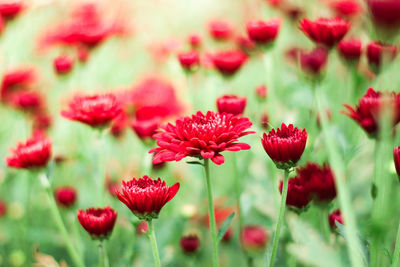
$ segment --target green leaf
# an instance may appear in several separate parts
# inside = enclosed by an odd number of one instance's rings
[[[198,161],[190,161],[186,162],[187,164],[198,165],[204,166],[203,163],[202,163]]]
[[[227,231],[235,215],[235,212],[232,212],[223,223],[219,230],[217,238],[220,242]]]

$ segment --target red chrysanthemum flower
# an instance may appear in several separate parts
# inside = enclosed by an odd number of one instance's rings
[[[303,167],[297,169],[297,176],[304,181],[311,198],[318,202],[329,202],[333,200],[336,196],[336,190],[333,172],[327,164],[323,165],[322,167],[315,163],[310,162]]]
[[[158,215],[163,206],[173,198],[179,190],[180,185],[178,182],[172,186],[167,186],[166,183],[159,178],[156,181],[146,175],[138,179],[134,178],[131,180],[126,182],[122,182],[121,192],[117,193],[119,200],[127,206],[139,219],[150,220],[158,217]]]
[[[257,46],[256,45],[251,39],[246,36],[242,35],[238,36],[237,36],[235,40],[237,48],[244,53],[248,55],[249,55],[256,51]]]
[[[276,38],[279,32],[281,21],[280,19],[271,19],[267,21],[260,21],[262,20],[248,22],[246,26],[248,35],[251,40],[258,44],[265,45],[267,45],[273,42]]]
[[[4,1],[0,2],[0,14],[2,18],[8,19],[12,19],[16,17],[17,15],[21,13],[21,12],[24,8],[23,2],[20,0],[13,0],[9,1]]]
[[[337,47],[338,51],[342,58],[349,62],[350,63],[358,63],[362,53],[362,44],[361,40],[355,39],[351,39],[349,40],[343,40],[339,43]]]
[[[190,254],[195,253],[198,249],[200,245],[200,241],[197,235],[185,235],[187,236],[183,236],[180,240],[180,246],[183,252],[186,253]]]
[[[90,208],[86,210],[78,210],[77,217],[80,223],[85,230],[90,234],[93,239],[97,239],[101,240],[105,239],[109,237],[114,227],[117,217],[117,213],[111,208],[108,206],[104,208]]]
[[[362,8],[358,1],[356,0],[335,0],[331,1],[330,5],[337,15],[345,18],[349,18],[357,16],[361,11],[362,13]]]
[[[51,155],[52,144],[51,139],[41,136],[35,136],[30,138],[24,143],[19,143],[15,149],[11,149],[11,155],[6,158],[6,162],[9,167],[19,168],[24,169],[38,168],[45,167],[50,159]]]
[[[15,92],[11,97],[11,104],[14,108],[27,112],[36,112],[40,111],[43,107],[44,106],[43,102],[44,102],[42,97],[39,93],[32,91],[21,91],[19,92]]]
[[[19,67],[14,69],[8,70],[3,76],[1,87],[1,95],[2,99],[7,101],[12,96],[14,92],[22,90],[29,88],[31,84],[36,80],[36,74],[33,68],[27,67]]]
[[[103,127],[110,123],[114,119],[119,115],[122,110],[119,103],[116,98],[113,94],[102,94],[104,95],[82,96],[75,96],[69,104],[69,110],[61,112],[61,115],[67,119],[79,121],[90,126],[95,127]]]
[[[281,128],[276,130],[272,129],[268,134],[264,133],[261,140],[265,151],[274,162],[278,168],[283,169],[287,169],[295,166],[302,154],[305,148],[307,139],[307,133],[305,129],[301,130],[291,124],[287,127],[286,124],[282,123]]]
[[[64,56],[60,56],[54,59],[53,64],[55,72],[59,75],[63,75],[67,74],[72,70],[74,62],[74,59],[71,57],[67,55],[62,55]]]
[[[399,180],[400,180],[400,146],[393,148],[393,154],[394,162],[396,170]]]
[[[226,22],[228,21],[219,20],[215,20],[209,23],[209,32],[212,37],[216,40],[220,41],[229,39],[233,34],[233,28],[230,23]]]
[[[68,186],[63,186],[55,189],[54,193],[55,199],[58,205],[63,207],[68,208],[72,206],[76,203],[77,195],[76,189],[74,187]]]
[[[249,145],[245,143],[237,143],[240,137],[256,132],[244,131],[251,127],[252,123],[246,118],[240,118],[228,113],[216,113],[209,111],[204,115],[200,110],[197,114],[187,117],[180,118],[176,121],[176,125],[169,124],[162,126],[160,131],[153,136],[157,141],[157,147],[149,151],[149,153],[156,153],[152,163],[156,164],[166,161],[179,161],[188,156],[206,159],[211,159],[214,163],[219,165],[224,163],[224,156],[219,153],[225,151],[237,151],[250,149]]]
[[[194,50],[186,53],[179,53],[178,55],[178,59],[183,69],[187,71],[194,71],[199,65],[200,64],[200,60],[199,55],[197,51]]]
[[[316,43],[326,46],[327,48],[331,48],[339,42],[345,36],[348,31],[350,27],[350,23],[339,18],[328,19],[326,18],[320,18],[314,21],[306,19],[301,20],[299,28],[305,33],[305,35],[309,38]]]
[[[365,131],[370,137],[376,137],[378,133],[379,127],[379,121],[382,107],[387,107],[392,109],[393,120],[392,123],[393,126],[400,122],[400,94],[396,94],[395,92],[389,93],[376,92],[373,88],[369,88],[365,95],[363,95],[359,101],[359,105],[354,108],[347,104],[344,105],[348,110],[342,113],[351,118],[359,124]]]
[[[132,128],[139,138],[143,139],[150,138],[155,134],[157,129],[158,129],[160,122],[160,121],[156,116],[156,118],[145,120],[134,120],[131,125]]]
[[[336,221],[341,224],[343,225],[343,218],[340,210],[338,209],[336,210],[330,214],[329,213],[328,221],[329,219],[329,224],[331,228],[336,228]]]
[[[197,34],[192,34],[188,37],[188,41],[190,45],[193,49],[198,48],[200,45],[201,47],[202,40],[201,36]]]
[[[306,73],[313,76],[319,76],[323,70],[326,65],[328,57],[328,54],[324,48],[317,47],[310,52],[306,52],[302,51],[300,53],[300,65],[302,70]]]
[[[235,115],[239,115],[243,114],[247,101],[246,97],[242,97],[231,95],[225,95],[223,96],[218,98],[217,101],[217,106],[218,112],[222,113],[224,112],[229,113]]]
[[[378,35],[382,35],[382,37],[391,39],[397,36],[399,32],[400,26],[400,0],[367,0],[367,5],[373,22],[377,30]]]
[[[214,65],[220,73],[228,77],[233,75],[239,70],[246,60],[247,58],[246,54],[240,51],[222,51],[224,52],[219,52],[212,55],[212,61]]]
[[[394,45],[388,45],[377,42],[372,42],[367,45],[367,57],[369,65],[374,72],[378,73],[381,69],[384,66],[389,63],[393,61],[397,55],[398,51],[397,47]]]
[[[264,251],[268,242],[269,237],[268,236],[264,228],[264,227],[256,225],[246,225],[243,230],[242,228],[241,235],[241,239],[240,239],[242,247],[246,250],[251,252]]]
[[[299,209],[301,209],[305,207],[310,203],[312,199],[311,199],[307,185],[307,182],[301,177],[297,177],[289,179],[288,184],[288,190],[287,194],[286,205]],[[279,187],[280,193],[282,194],[283,185],[283,181],[281,181]]]

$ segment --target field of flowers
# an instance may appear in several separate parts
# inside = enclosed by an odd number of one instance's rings
[[[400,199],[398,195],[400,174],[400,135],[396,125],[400,122],[400,87],[398,51],[400,28],[400,0],[253,0],[233,1],[193,0],[103,1],[0,0],[0,148],[0,266],[78,266],[183,266],[306,266],[399,267],[400,251]]]

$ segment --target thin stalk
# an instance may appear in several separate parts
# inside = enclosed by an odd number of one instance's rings
[[[210,177],[209,164],[209,159],[204,159],[204,167],[206,180],[208,199],[209,220],[210,222],[212,242],[213,251],[212,266],[216,267],[219,266],[218,259],[218,247],[217,232],[215,216],[213,199],[212,188]]]
[[[329,214],[329,210],[328,206],[324,206],[320,208],[321,220],[321,230],[325,239],[326,243],[330,243],[330,228],[328,218]]]
[[[280,230],[284,220],[284,215],[286,204],[287,195],[289,178],[289,170],[285,169],[284,173],[284,177],[282,193],[280,206],[279,215],[273,240],[273,244],[271,256],[269,266],[271,267],[274,265],[274,261],[276,256],[279,240]]]
[[[106,190],[105,179],[105,167],[103,145],[104,145],[103,134],[103,130],[99,130],[97,137],[96,144],[96,150],[97,156],[96,154],[97,163],[96,161],[97,167],[97,177],[95,177],[96,181],[95,181],[98,187],[98,203],[104,204],[104,199]]]
[[[81,267],[85,266],[83,261],[77,252],[70,238],[62,219],[52,192],[47,176],[43,173],[39,175],[41,183],[47,194],[48,201],[50,205],[50,211],[52,215],[57,227],[61,234],[63,238],[68,252],[75,266]]]
[[[395,247],[392,259],[392,267],[397,267],[399,261],[400,253],[400,221],[399,224],[397,234]]]
[[[272,52],[268,54],[265,52],[262,57],[266,74],[265,84],[268,89],[268,98],[266,102],[268,106],[268,113],[271,121],[274,122],[276,119],[275,115],[277,110],[277,98],[275,92],[274,82],[273,63],[273,51],[270,51]]]
[[[351,266],[356,267],[360,267],[364,266],[361,254],[361,248],[357,233],[356,222],[351,204],[349,190],[345,180],[345,169],[344,164],[337,147],[334,142],[335,138],[329,129],[329,123],[325,113],[322,108],[321,100],[318,91],[318,87],[314,91],[317,102],[317,109],[320,115],[321,121],[322,132],[327,150],[330,164],[334,172],[335,181],[338,193],[339,202],[346,222],[346,226],[344,229],[347,242],[346,241],[347,248],[351,263]]]
[[[100,240],[102,241],[99,241],[99,267],[109,267],[109,262],[107,252],[105,246],[104,240]]]
[[[155,234],[153,222],[153,220],[150,220],[146,222],[148,222],[148,226],[149,230],[148,234],[150,241],[152,249],[154,259],[156,267],[161,267],[160,258],[159,256],[157,244]]]
[[[193,77],[193,73],[187,72],[186,75],[187,84],[190,98],[191,98],[192,109],[195,113],[197,110],[196,95],[196,91],[194,86]]]

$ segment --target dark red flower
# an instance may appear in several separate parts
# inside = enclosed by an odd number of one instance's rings
[[[268,236],[265,230],[262,226],[256,225],[247,225],[242,229],[241,233],[241,237],[240,241],[243,248],[248,251],[264,251],[268,242],[269,237]]]
[[[358,63],[362,53],[362,43],[360,40],[356,39],[351,39],[349,40],[343,40],[338,44],[337,48],[339,53],[346,61]]]
[[[237,142],[240,137],[253,133],[252,131],[245,131],[253,124],[246,118],[240,118],[228,113],[215,113],[209,110],[205,115],[200,111],[190,117],[184,117],[176,120],[176,125],[169,124],[162,126],[160,131],[153,136],[157,141],[157,147],[149,151],[149,153],[156,153],[152,163],[156,164],[166,161],[179,161],[188,156],[207,159],[211,159],[215,164],[219,165],[224,163],[225,159],[220,153],[224,151],[237,151],[250,149],[249,145],[245,143],[239,143]]]
[[[68,186],[62,186],[64,187],[59,187],[55,189],[54,193],[55,199],[58,205],[63,207],[68,208],[72,206],[76,203],[77,195],[76,189],[74,187]]]
[[[260,119],[260,123],[261,127],[267,130],[270,128],[269,121],[269,117],[267,113],[265,112],[264,111],[261,115]]]
[[[331,228],[336,228],[336,221],[341,224],[343,225],[343,218],[340,210],[338,209],[336,210],[330,214],[328,218],[329,222]]]
[[[336,196],[336,190],[333,172],[328,165],[319,166],[318,164],[310,162],[303,167],[297,169],[297,177],[304,181],[308,190],[310,197],[318,202],[329,202],[333,200]]]
[[[307,185],[307,182],[301,177],[295,177],[288,180],[288,190],[287,194],[286,205],[296,208],[301,209],[305,207],[310,203],[312,199],[311,199]],[[280,193],[282,194],[283,185],[283,181],[281,181],[279,187]]]
[[[332,8],[336,13],[339,16],[346,18],[354,17],[355,16],[362,12],[362,8],[358,1],[356,0],[332,0],[330,4]]]
[[[200,60],[199,55],[197,51],[194,50],[186,53],[182,53],[178,54],[178,58],[181,65],[183,69],[184,69],[187,71],[194,71],[199,66]]]
[[[276,130],[272,129],[268,134],[264,133],[261,140],[265,151],[274,162],[278,168],[283,169],[287,169],[295,166],[298,161],[302,155],[306,145],[307,137],[307,133],[305,129],[301,130],[291,124],[287,127],[286,124],[282,123],[281,128]]]
[[[156,116],[156,118],[145,120],[139,120],[135,119],[132,123],[131,126],[132,128],[139,138],[143,139],[150,138],[155,134],[157,129],[158,129],[160,122],[160,121]]]
[[[238,48],[239,49],[244,53],[248,55],[255,51],[256,51],[256,44],[246,36],[242,35],[236,37],[235,41]]]
[[[90,234],[93,239],[107,239],[111,233],[114,227],[117,217],[117,213],[111,208],[108,206],[104,208],[90,208],[86,210],[78,210],[77,217],[80,223],[85,230]]]
[[[180,245],[183,252],[188,254],[195,253],[198,249],[200,245],[200,241],[197,235],[185,235],[187,236],[183,236],[180,240]]]
[[[316,43],[326,46],[327,48],[331,48],[339,42],[345,36],[348,31],[350,27],[350,23],[339,18],[328,19],[326,18],[320,18],[314,21],[307,19],[303,19],[300,23],[299,27],[305,34],[309,38]]]
[[[280,19],[271,19],[267,21],[257,20],[259,21],[252,21],[248,22],[246,26],[248,35],[251,40],[258,44],[265,45],[267,45],[275,41],[280,29],[281,21]]]
[[[126,182],[122,182],[121,192],[117,193],[119,200],[127,206],[139,219],[150,220],[158,217],[158,215],[163,206],[173,198],[179,190],[180,185],[178,182],[172,186],[167,186],[166,183],[159,178],[156,181],[146,175],[136,180],[136,178]]]
[[[398,51],[397,47],[393,45],[388,45],[377,42],[372,42],[367,45],[367,56],[368,62],[370,66],[374,72],[379,72],[381,68],[382,67],[387,64],[393,61],[397,55]]]
[[[359,124],[366,132],[370,137],[377,137],[378,132],[379,128],[379,124],[380,114],[383,106],[392,109],[393,118],[392,125],[394,126],[400,122],[400,94],[396,94],[395,92],[390,93],[386,92],[376,92],[373,88],[369,88],[365,95],[363,95],[359,101],[359,105],[354,108],[347,104],[343,105],[348,109],[342,113],[351,118]]]
[[[6,162],[9,167],[19,168],[23,169],[38,168],[45,167],[50,159],[51,155],[52,145],[51,139],[41,136],[34,136],[34,137],[27,139],[25,143],[18,143],[16,148],[11,149],[11,155],[6,158]]]
[[[400,181],[400,146],[393,148],[393,154],[394,162],[397,174],[399,178]]]
[[[0,14],[2,18],[8,19],[12,19],[15,17],[23,10],[24,6],[22,1],[18,0],[13,0],[9,1],[4,1],[0,2]]]
[[[300,64],[303,71],[308,74],[313,76],[317,76],[321,74],[322,71],[326,65],[328,57],[328,55],[325,49],[317,47],[310,52],[300,52]]]
[[[233,29],[231,25],[231,24],[226,21],[220,20],[216,20],[209,23],[209,32],[212,37],[216,40],[226,40],[233,36]]]
[[[265,99],[267,95],[267,87],[265,85],[261,85],[257,87],[256,88],[255,93],[256,91],[256,96],[261,100],[265,100]]]
[[[32,91],[19,91],[21,92],[16,92],[12,95],[11,100],[11,105],[17,109],[27,112],[36,112],[41,110],[43,106],[43,101],[42,97],[39,93]]]
[[[136,233],[139,235],[143,235],[147,233],[148,233],[149,230],[147,221],[143,221],[143,220],[139,222],[136,227]]]
[[[218,69],[220,73],[226,76],[231,76],[235,74],[241,67],[246,60],[247,58],[246,54],[240,51],[236,51],[235,50],[231,51],[227,51],[219,52],[215,53],[212,57],[212,59],[214,66]]]
[[[102,94],[104,95],[80,96],[75,96],[69,104],[69,110],[61,112],[61,115],[67,119],[79,121],[90,126],[95,127],[103,127],[110,123],[114,119],[119,115],[122,110],[119,103],[116,98],[113,94]]]
[[[3,76],[1,87],[1,96],[3,100],[9,100],[9,99],[15,91],[25,90],[30,87],[30,85],[34,82],[36,78],[36,74],[33,68],[27,67],[18,67],[18,68],[7,70]]]
[[[41,131],[45,131],[46,130],[50,127],[52,123],[52,119],[50,115],[45,112],[36,112],[34,113],[33,122],[33,130]]]
[[[243,114],[247,101],[246,97],[240,97],[232,95],[225,95],[223,96],[218,98],[217,101],[217,106],[218,112],[223,113],[223,112],[230,113],[234,115],[239,115]]]
[[[53,64],[55,72],[60,75],[63,75],[68,73],[72,70],[74,62],[73,58],[67,55],[62,55],[64,56],[60,56],[54,59]]]
[[[377,30],[378,35],[384,34],[383,35],[384,38],[388,38],[390,39],[394,37],[399,33],[400,23],[400,0],[367,0],[367,5],[369,9],[372,20]]]
[[[197,48],[201,45],[202,41],[202,39],[200,35],[196,34],[191,34],[188,38],[189,43],[190,45],[193,49]]]
[[[4,216],[5,216],[5,215],[7,212],[7,205],[5,201],[1,200],[0,201],[0,218]]]

